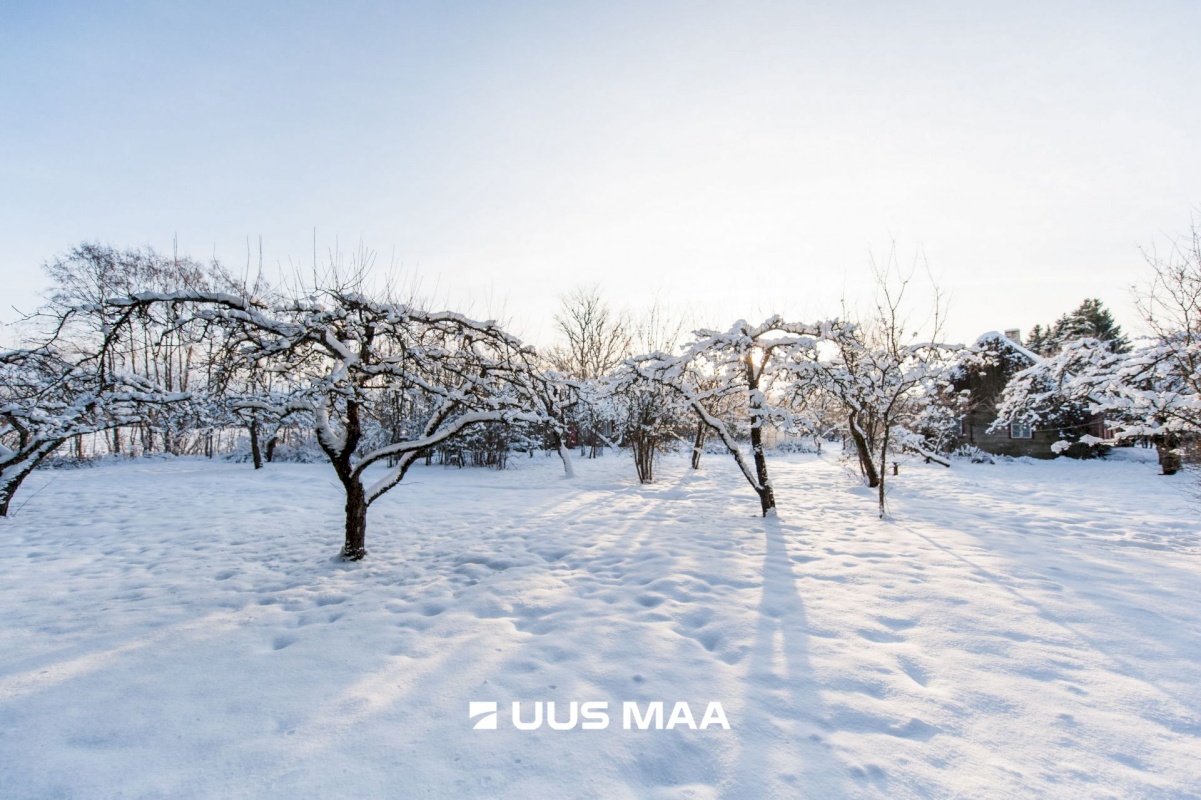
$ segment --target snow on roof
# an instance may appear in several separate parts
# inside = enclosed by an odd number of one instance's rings
[[[1032,364],[1041,362],[1043,357],[1024,347],[1020,343],[1016,342],[997,330],[984,333],[976,340],[976,347],[995,342],[1007,346],[1012,350],[1029,360]]]
[[[975,346],[979,347],[990,343],[994,343],[1009,347],[1013,351],[1028,359],[1032,365],[1037,364],[1045,360],[1043,356],[1036,354],[996,330],[983,333],[977,340]],[[1102,402],[1096,394],[1090,393],[1086,395],[1088,400],[1098,404]],[[1065,373],[1070,377],[1072,373]]]

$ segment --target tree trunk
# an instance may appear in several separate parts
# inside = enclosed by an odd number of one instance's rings
[[[0,517],[7,517],[10,504],[12,498],[27,473],[23,473],[18,475],[14,478],[6,480],[4,484],[0,486]]]
[[[873,457],[869,449],[867,441],[858,425],[856,414],[852,412],[849,417],[849,428],[852,439],[855,445],[861,468],[870,488],[875,488],[881,485],[881,479],[876,469]]]
[[[339,556],[346,561],[359,561],[367,555],[365,543],[368,502],[365,489],[359,476],[355,474],[352,463],[353,454],[361,439],[361,432],[358,402],[349,399],[346,404],[344,420],[344,433],[339,442],[331,441],[332,437],[322,436],[323,427],[318,429],[318,443],[329,459],[346,494],[345,507],[345,541]]]
[[[706,427],[704,421],[698,421],[691,457],[691,469],[698,470],[700,466],[703,449],[706,437]]]
[[[358,561],[366,556],[365,542],[367,513],[367,506],[364,487],[357,479],[345,484],[346,495],[345,516],[345,543],[340,555],[342,559],[348,561]]]
[[[11,501],[13,497],[25,478],[33,471],[42,456],[37,456],[21,466],[13,465],[7,470],[0,474],[0,517],[7,517]]]
[[[762,513],[764,517],[774,514],[775,508],[774,491],[770,482],[762,439],[762,395],[759,391],[759,376],[749,353],[744,361],[748,388],[748,403],[751,417],[750,440],[758,485],[756,491],[760,499]]]
[[[879,474],[878,499],[879,505],[879,515],[882,520],[885,515],[885,477],[887,469],[887,456],[889,440],[889,429],[885,426],[881,451]]]
[[[1174,437],[1160,436],[1155,438],[1155,446],[1157,453],[1157,459],[1161,469],[1161,474],[1168,476],[1176,474],[1183,467],[1183,460],[1180,453],[1176,451]]]
[[[654,445],[646,441],[635,441],[632,448],[637,472],[640,483],[647,484],[653,482],[653,459],[655,450]]]
[[[12,498],[24,480],[38,465],[44,458],[59,447],[65,440],[60,440],[46,442],[32,450],[26,450],[20,461],[10,462],[7,467],[0,471],[0,517],[7,517]]]
[[[773,512],[776,506],[774,495],[774,491],[769,479],[765,455],[762,443],[762,431],[758,424],[753,423],[750,434],[751,444],[757,479],[760,485],[756,490],[761,502],[761,508],[764,518]]]
[[[0,487],[0,518],[8,516],[8,511],[11,499],[20,483],[20,479]]]
[[[557,431],[553,432],[554,440],[559,457],[560,456],[564,469],[566,478],[574,478],[574,471],[569,450],[566,446],[563,438]]]
[[[263,460],[259,440],[259,423],[256,417],[249,422],[249,434],[252,458],[254,469],[261,469],[263,465]]]
[[[265,459],[267,463],[273,463],[273,461],[275,450],[279,442],[279,435],[277,433],[268,440],[265,453]]]

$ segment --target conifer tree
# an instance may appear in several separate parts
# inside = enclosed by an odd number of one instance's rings
[[[1026,347],[1039,355],[1050,357],[1062,351],[1065,344],[1087,338],[1092,338],[1106,343],[1110,352],[1123,353],[1130,351],[1129,342],[1110,312],[1098,298],[1085,299],[1075,310],[1062,315],[1054,324],[1044,327],[1036,324],[1031,330],[1026,341]]]

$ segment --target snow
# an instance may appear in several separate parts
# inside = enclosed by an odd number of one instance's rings
[[[1039,364],[1045,360],[1042,356],[1026,348],[1016,341],[996,330],[984,333],[977,338],[975,346],[980,347],[994,343],[1008,347],[1023,356],[1033,364]]]
[[[1158,476],[1154,464],[1135,459],[928,466],[911,460],[892,479],[891,520],[878,521],[873,500],[836,457],[778,456],[772,464],[780,517],[766,519],[731,459],[710,455],[698,474],[681,457],[662,460],[657,485],[638,486],[628,456],[576,461],[576,479],[565,480],[558,458],[515,459],[507,472],[419,467],[370,510],[367,561],[338,563],[342,495],[327,465],[272,464],[265,469],[204,460],[140,461],[32,475],[14,501],[16,515],[0,524],[0,793],[6,798],[584,797],[627,798],[1195,796],[1201,781],[1201,534],[1190,475]],[[606,701],[614,724],[603,730],[513,730],[503,712],[512,701]],[[621,702],[682,701],[699,721],[709,701],[720,701],[732,729],[623,730]],[[472,730],[468,704],[495,700],[503,711],[497,731]]]

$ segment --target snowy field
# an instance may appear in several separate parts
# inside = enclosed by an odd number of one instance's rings
[[[341,494],[327,465],[274,465],[255,473],[247,465],[188,460],[139,462],[35,474],[16,498],[17,515],[0,526],[0,796],[7,798],[393,798],[1196,797],[1201,793],[1201,529],[1190,476],[1160,477],[1153,464],[1139,461],[904,465],[891,498],[893,521],[877,521],[873,500],[836,457],[784,456],[772,462],[782,507],[778,522],[757,518],[757,500],[726,457],[709,455],[701,473],[667,458],[655,486],[638,486],[628,456],[576,462],[578,478],[565,481],[556,458],[516,459],[508,472],[420,468],[371,509],[366,562],[339,563]],[[515,730],[505,710],[512,701],[606,701],[615,720],[605,730]],[[624,730],[620,703],[683,700],[699,715],[710,701],[721,702],[731,729]],[[472,730],[469,701],[499,702],[498,730]]]

